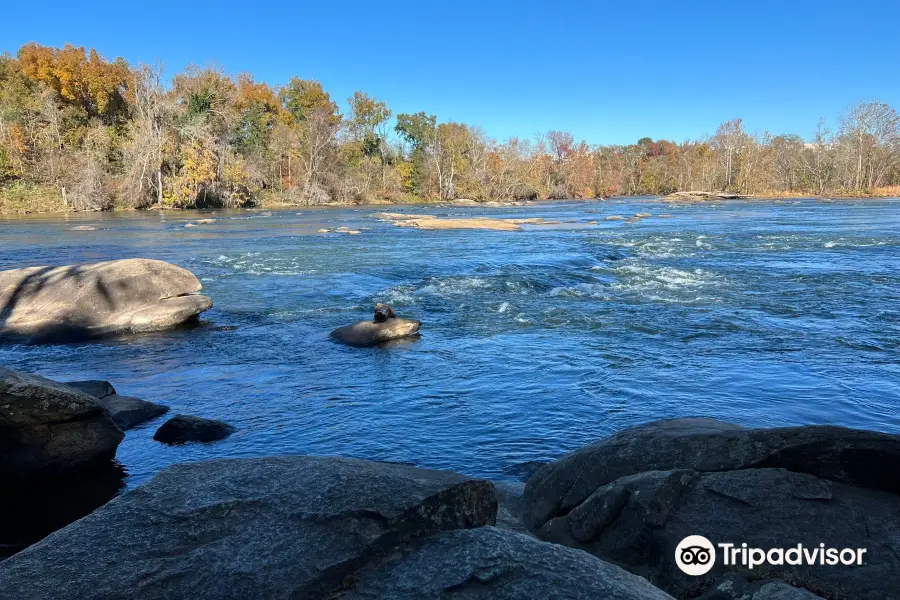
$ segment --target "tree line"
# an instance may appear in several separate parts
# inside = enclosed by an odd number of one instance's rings
[[[687,190],[721,190],[760,195],[887,194],[900,183],[900,116],[891,106],[873,101],[849,107],[832,131],[822,119],[812,140],[791,134],[749,133],[739,118],[723,123],[713,135],[681,143],[643,138],[631,145],[590,145],[561,130],[530,138],[492,139],[476,126],[440,120],[427,112],[393,114],[386,103],[358,90],[349,99],[346,115],[318,81],[293,77],[282,87],[256,81],[250,73],[231,77],[218,68],[192,66],[168,80],[158,65],[130,65],[122,59],[108,60],[95,51],[69,45],[57,49],[29,42],[12,55],[0,55],[0,205],[29,210],[60,206],[81,211],[120,207],[239,207],[263,203],[314,204],[455,199],[514,200],[581,198],[644,194],[655,195]]]

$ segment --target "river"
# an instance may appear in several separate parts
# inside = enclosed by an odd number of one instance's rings
[[[665,417],[707,415],[755,427],[827,422],[900,434],[900,200],[722,202],[673,206],[648,197],[615,201],[544,203],[528,207],[488,208],[393,207],[389,210],[457,216],[538,217],[563,221],[560,225],[526,227],[526,231],[424,231],[396,227],[371,218],[375,208],[81,214],[0,220],[0,269],[141,257],[166,260],[195,272],[215,304],[198,328],[71,345],[0,345],[0,364],[58,379],[109,379],[122,393],[169,405],[173,412],[227,420],[239,430],[224,442],[168,447],[151,440],[160,419],[129,432],[117,453],[133,486],[172,462],[291,453],[348,456],[406,462],[503,480],[515,463],[553,458],[627,426]],[[421,339],[387,348],[348,348],[329,339],[331,329],[369,317],[375,302],[390,302],[400,314],[423,321]],[[369,228],[357,236],[316,233],[321,227]],[[630,225],[605,216],[652,212],[654,216]],[[215,217],[215,223],[185,229],[186,222]],[[76,225],[95,226],[96,231],[70,231]]]

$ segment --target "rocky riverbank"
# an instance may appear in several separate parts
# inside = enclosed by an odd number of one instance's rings
[[[623,431],[546,464],[530,463],[517,470],[527,484],[501,483],[401,464],[352,459],[293,456],[180,463],[163,470],[150,481],[106,503],[119,487],[109,485],[80,507],[87,515],[0,563],[0,588],[16,599],[199,598],[570,598],[752,600],[892,598],[900,587],[900,436],[829,426],[750,429],[711,419],[692,418],[656,422]],[[78,388],[6,370],[0,372],[0,437],[4,482],[60,527],[60,505],[41,500],[53,475],[76,487],[109,467],[123,434],[103,400],[118,396],[106,382],[77,382]],[[694,577],[679,570],[675,550],[688,535],[701,535],[712,542],[757,548],[826,547],[865,549],[864,559],[855,564],[726,564],[721,554],[706,573]],[[25,503],[5,504],[5,521],[13,522]]]

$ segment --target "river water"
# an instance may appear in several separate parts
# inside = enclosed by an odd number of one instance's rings
[[[129,432],[118,453],[133,486],[170,463],[199,459],[291,453],[350,456],[405,462],[502,479],[515,463],[553,458],[627,426],[665,417],[708,415],[750,426],[829,423],[900,433],[900,201],[761,201],[675,206],[640,198],[617,201],[557,203],[505,208],[406,207],[390,209],[450,216],[543,217],[565,221],[560,225],[530,227],[521,232],[416,230],[397,228],[370,218],[376,208],[131,213],[0,220],[0,269],[141,257],[167,260],[195,272],[216,304],[196,329],[71,345],[0,345],[0,364],[62,380],[108,378],[121,393],[167,404],[173,412],[227,420],[239,430],[223,442],[167,447],[151,440],[162,418]],[[390,302],[400,314],[423,321],[420,340],[386,348],[349,348],[334,343],[327,334],[335,327],[369,318],[374,302]],[[673,215],[628,224],[603,218],[639,212]],[[358,236],[315,233],[320,227],[369,227]],[[185,229],[185,222],[212,216],[216,223]],[[93,225],[97,231],[69,231],[74,225]]]

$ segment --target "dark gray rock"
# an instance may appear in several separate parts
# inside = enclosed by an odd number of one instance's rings
[[[498,500],[498,509],[496,523],[497,527],[519,532],[532,536],[524,519],[524,502],[523,498],[524,484],[520,482],[506,482],[494,481],[494,485]]]
[[[124,396],[117,394],[114,388],[109,382],[100,380],[88,380],[66,382],[66,385],[76,388],[96,398],[99,404],[108,411],[116,424],[124,431],[160,416],[168,412],[169,408],[163,405],[128,396]]]
[[[831,426],[812,426],[765,429],[746,429],[734,424],[703,418],[690,418],[656,422],[621,431],[601,441],[571,453],[540,469],[528,481],[524,492],[530,527],[538,529],[555,516],[567,513],[602,486],[622,477],[652,470],[688,469],[705,472],[767,467],[781,467],[871,489],[900,493],[900,436]]]
[[[94,398],[74,388],[45,378],[0,367],[0,479],[7,483],[9,479],[57,476],[109,465],[124,434]]]
[[[108,411],[116,424],[123,430],[127,430],[165,414],[169,411],[169,407],[141,399],[117,394],[114,394],[98,399],[99,403]]]
[[[672,600],[669,596],[643,579],[580,551],[541,542],[528,536],[491,527],[434,534],[415,542],[412,547],[388,559],[384,564],[363,573],[353,588],[339,597],[343,600],[392,599],[400,600],[453,598],[463,600],[487,599],[510,600],[553,598],[595,600]]]
[[[540,528],[540,538],[582,549],[643,576],[675,597],[692,598],[715,589],[717,580],[728,572],[748,572],[758,579],[773,579],[797,584],[825,598],[892,598],[900,588],[900,497],[890,493],[857,487],[783,469],[766,468],[704,473],[688,470],[646,472],[621,478],[603,486],[567,514],[556,517]],[[813,550],[823,543],[829,548],[867,548],[862,566],[799,565],[763,565],[750,569],[725,565],[719,547],[715,567],[707,574],[696,578],[683,574],[675,563],[675,548],[687,535],[703,535],[714,544],[729,543],[765,549],[804,546]],[[782,593],[772,587],[766,593]]]
[[[70,381],[64,382],[64,384],[77,389],[95,398],[100,399],[117,393],[110,382],[102,380],[81,380],[79,381]]]
[[[98,263],[57,267],[34,267],[0,272],[0,336],[24,338],[34,343],[73,341],[109,335],[166,330],[193,320],[213,305],[210,299],[197,293],[202,287],[198,279],[189,271],[163,261],[144,259],[125,259]]]
[[[375,305],[374,314],[374,323],[382,323],[392,318],[396,318],[397,314],[391,306],[381,303]]]
[[[222,421],[207,419],[184,415],[177,415],[167,421],[154,433],[153,440],[168,444],[179,444],[189,442],[210,442],[224,439],[236,431],[234,427]]]
[[[413,539],[432,532],[492,525],[498,505],[491,482],[471,479],[454,473],[350,459],[307,457],[280,457],[259,459],[235,459],[181,464],[165,469],[153,479],[0,564],[0,588],[5,596],[22,600],[73,598],[86,600],[138,598],[145,600],[185,598],[218,600],[255,598],[278,599],[322,599],[349,588],[352,576]]]

